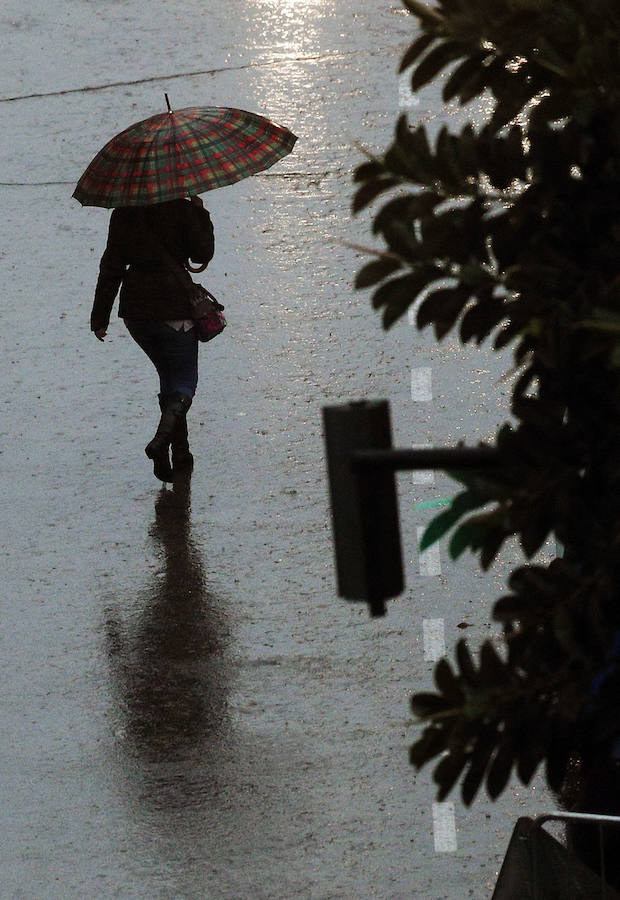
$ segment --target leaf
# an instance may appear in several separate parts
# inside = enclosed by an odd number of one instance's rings
[[[385,169],[382,163],[376,160],[361,163],[356,169],[354,173],[354,182],[365,182],[379,177],[385,174]]]
[[[529,365],[519,377],[515,383],[513,390],[513,402],[524,396],[530,388],[534,380],[538,377],[536,368],[532,365]]]
[[[459,274],[461,287],[467,288],[473,293],[477,293],[478,297],[487,296],[496,288],[496,277],[483,265],[475,261],[472,261],[462,267]]]
[[[467,343],[474,338],[478,346],[503,319],[505,315],[503,301],[499,298],[489,297],[487,292],[487,298],[481,300],[469,308],[462,319],[460,327],[460,335],[462,343]]]
[[[429,324],[434,324],[435,333],[438,340],[444,337],[454,325],[458,317],[469,300],[469,291],[457,288],[440,288],[430,293],[422,302],[417,312],[416,321],[417,328],[421,330]]]
[[[444,697],[439,694],[427,692],[415,693],[411,698],[411,708],[413,712],[418,718],[423,719],[429,718],[437,714],[451,709],[452,705]]]
[[[361,289],[369,287],[384,279],[400,268],[401,264],[399,259],[385,257],[366,264],[358,273],[355,280],[355,289]]]
[[[506,164],[506,167],[509,172],[507,186],[511,183],[514,178],[526,179],[526,167],[527,161],[524,150],[524,135],[522,127],[517,124],[512,127],[505,138],[501,139],[501,147],[497,146],[497,152],[501,152]]]
[[[413,302],[420,290],[422,290],[426,283],[425,277],[417,277],[416,274],[410,273],[390,280],[375,291],[372,300],[372,304],[375,309],[379,309],[383,306],[387,305],[400,296],[404,296]]]
[[[521,331],[520,327],[514,322],[509,322],[508,325],[504,326],[498,333],[493,344],[493,350],[501,350],[519,335]]]
[[[537,739],[533,739],[529,731],[523,735],[516,762],[516,769],[518,777],[523,784],[529,784],[536,772],[544,756],[544,752],[538,743]],[[535,729],[536,737],[538,738],[540,731],[540,722]]]
[[[435,667],[434,674],[435,683],[438,689],[445,698],[455,705],[461,704],[463,700],[463,696],[459,686],[458,681],[448,661],[445,658],[438,661]]]
[[[446,532],[456,523],[461,516],[461,513],[456,513],[451,508],[437,515],[426,528],[422,536],[419,547],[420,552],[423,552],[443,537]]]
[[[487,259],[486,232],[483,207],[479,200],[474,199],[470,203],[442,210],[426,217],[421,224],[422,243],[426,257],[436,257],[451,263],[457,278],[457,266],[461,267],[460,277],[464,287],[467,272],[475,271],[480,274],[480,261]],[[442,165],[437,167],[437,176],[445,189],[453,175]],[[486,281],[492,283],[488,275]]]
[[[495,748],[495,733],[488,729],[484,729],[478,737],[475,749],[471,755],[468,770],[462,782],[461,793],[463,803],[467,806],[471,805],[483,781],[492,754]]]
[[[456,651],[457,663],[458,663],[461,679],[470,687],[475,686],[478,682],[477,673],[466,641],[462,639],[457,642]]]
[[[433,780],[439,787],[437,798],[438,802],[442,802],[449,794],[464,768],[467,762],[468,757],[463,751],[457,752],[452,751],[447,754],[438,764],[433,773]]]
[[[436,156],[442,167],[442,180],[445,184],[454,183],[455,187],[461,185],[463,177],[459,164],[459,158],[456,151],[456,147],[458,143],[458,138],[450,133],[445,125],[440,130],[437,138],[436,147]]]
[[[573,746],[573,741],[568,734],[558,740],[549,748],[546,763],[546,776],[548,784],[552,791],[556,792],[560,791],[566,776],[567,769]]]
[[[391,280],[379,287],[373,296],[372,303],[375,310],[383,306],[399,310],[401,314],[413,303],[419,294],[438,276],[434,267],[422,266],[411,273]]]
[[[426,288],[429,282],[431,283],[436,276],[436,270],[429,266],[423,266],[411,273],[391,280],[379,287],[373,296],[372,303],[374,308],[385,307],[383,314],[384,327],[388,328],[399,318],[406,313],[408,309],[415,301],[419,293]]]
[[[485,88],[486,77],[482,64],[489,54],[485,51],[467,58],[455,68],[447,80],[442,91],[442,100],[447,103],[457,96],[467,98],[464,102],[468,102]],[[470,93],[473,87],[474,93]]]
[[[443,24],[444,20],[443,16],[436,10],[420,0],[402,0],[405,7],[411,12],[418,17],[423,24],[428,27],[435,27],[438,25]]]
[[[431,148],[425,126],[421,124],[418,128],[411,130],[406,115],[403,115],[398,118],[396,131],[397,141],[417,156],[427,159],[432,156]]]
[[[402,296],[391,300],[386,306],[383,312],[382,319],[383,328],[387,330],[398,321],[401,317],[407,313],[412,301],[403,293]]]
[[[468,547],[475,552],[483,543],[490,530],[493,526],[489,524],[485,516],[474,516],[463,523],[455,532],[449,544],[449,553],[452,560],[457,560]]]
[[[440,195],[429,191],[423,191],[417,194],[409,194],[404,197],[397,197],[387,202],[378,213],[373,222],[373,230],[374,234],[381,232],[394,221],[403,220],[410,224],[417,220],[430,214],[443,199]]]
[[[396,255],[401,257],[406,261],[412,264],[418,263],[428,258],[424,250],[423,244],[419,241],[412,225],[402,221],[397,221],[392,223],[384,229],[383,235],[390,251]]]
[[[352,206],[352,210],[355,215],[367,206],[381,194],[400,183],[399,179],[392,177],[385,177],[366,182],[355,194]]]
[[[429,761],[447,749],[448,732],[435,724],[433,724],[425,728],[421,738],[410,747],[409,757],[411,764],[419,770]]]
[[[496,799],[502,792],[505,788],[509,780],[515,760],[514,750],[511,744],[505,739],[500,745],[489,769],[486,781],[486,785],[488,793],[491,799]]]
[[[419,548],[422,553],[443,537],[447,532],[465,513],[482,505],[487,501],[477,493],[472,491],[467,491],[461,493],[454,498],[450,507],[434,518],[425,529],[421,539]]]
[[[482,547],[480,557],[480,564],[483,571],[487,571],[494,561],[508,535],[505,529],[499,527],[489,531],[485,539]]]
[[[385,155],[385,165],[386,171],[390,172],[402,179],[411,182],[416,185],[422,185],[430,187],[434,187],[437,177],[435,156],[429,151],[424,152],[417,137],[418,128],[415,132],[409,132],[407,124],[407,135],[400,133],[395,141],[388,149]]]
[[[553,517],[550,509],[546,506],[539,504],[535,508],[531,509],[526,524],[521,530],[520,541],[526,555],[529,559],[536,554],[543,544],[553,529]]]
[[[488,685],[496,687],[506,681],[506,670],[504,665],[490,641],[487,640],[482,644],[480,654],[480,678]]]
[[[459,158],[459,165],[465,177],[478,177],[480,168],[478,141],[473,125],[471,123],[467,123],[460,133],[457,145],[457,151]]]
[[[508,595],[497,600],[493,609],[493,619],[500,622],[512,622],[516,620],[523,622],[531,618],[532,614],[532,604],[527,602],[523,597],[512,595]],[[534,618],[537,619],[536,612],[534,612]]]
[[[569,93],[557,89],[545,96],[541,97],[530,111],[528,118],[528,132],[533,136],[538,137],[545,134],[548,130],[549,123],[559,121],[572,113],[571,105],[574,101]]]
[[[510,589],[520,594],[531,596],[531,595],[551,597],[556,593],[558,586],[556,579],[561,576],[563,580],[568,573],[563,573],[563,562],[556,560],[547,567],[540,565],[524,565],[513,571],[509,577],[508,582]],[[562,580],[562,588],[564,583]]]
[[[508,124],[514,121],[534,95],[526,83],[507,71],[504,58],[497,58],[487,69],[488,82],[497,101],[496,106],[488,127],[490,132],[495,134]]]
[[[463,55],[463,46],[459,42],[453,41],[445,41],[437,47],[430,51],[418,65],[413,72],[411,79],[411,88],[414,93],[429,82],[449,63]]]
[[[481,67],[477,72],[472,73],[470,78],[462,83],[459,94],[459,102],[461,106],[465,106],[472,100],[480,95],[487,89],[488,83],[488,77],[487,70]]]
[[[398,70],[399,74],[403,72],[413,64],[430,46],[437,38],[433,33],[424,33],[413,42],[405,53],[402,59]]]
[[[398,118],[394,141],[385,154],[384,161],[385,170],[419,184],[432,185],[436,178],[435,158],[430,146],[425,126],[422,125],[415,129],[410,128],[407,116],[403,114]]]

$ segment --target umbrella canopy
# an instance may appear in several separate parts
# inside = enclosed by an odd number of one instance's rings
[[[131,126],[110,140],[94,158],[80,178],[73,195],[83,205],[106,207],[143,206],[203,192],[236,182],[270,167],[292,150],[297,138],[287,129],[257,114],[237,109],[218,107],[192,107],[155,115]]]

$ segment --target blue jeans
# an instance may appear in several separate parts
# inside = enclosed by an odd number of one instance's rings
[[[159,376],[161,394],[181,393],[192,398],[196,391],[198,380],[198,341],[195,327],[186,332],[182,329],[178,331],[163,321],[146,321],[142,322],[125,320],[126,325],[132,337],[153,363]]]

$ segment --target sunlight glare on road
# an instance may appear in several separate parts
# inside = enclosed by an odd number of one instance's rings
[[[267,38],[268,45],[272,51],[280,52],[284,54],[309,55],[320,45],[318,25],[326,18],[333,16],[333,0],[307,0],[302,6],[295,0],[255,0],[252,4],[258,40]]]

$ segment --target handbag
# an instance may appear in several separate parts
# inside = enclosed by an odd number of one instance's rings
[[[222,312],[225,307],[217,301],[213,294],[201,285],[193,282],[189,294],[189,301],[193,311],[193,317],[197,333],[198,339],[203,342],[209,341],[222,332],[228,322]]]
[[[211,340],[223,331],[227,324],[226,319],[223,314],[224,306],[203,286],[194,282],[186,268],[176,261],[161,243],[148,225],[143,216],[142,224],[150,236],[152,241],[159,249],[164,260],[177,279],[183,286],[192,309],[192,317],[195,323],[197,336],[200,341],[205,342]],[[196,270],[201,271],[204,266]]]

